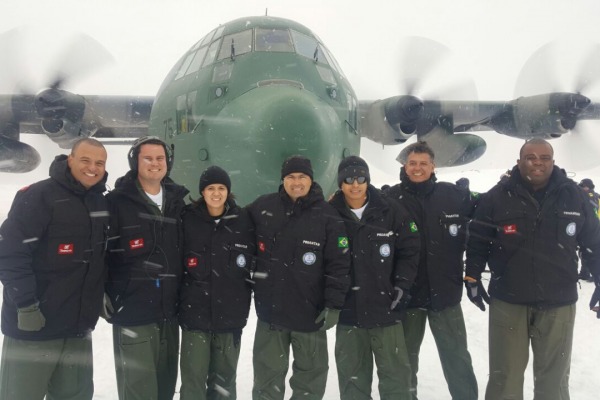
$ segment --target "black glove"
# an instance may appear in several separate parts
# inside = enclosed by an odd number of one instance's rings
[[[402,311],[407,308],[411,298],[410,294],[406,292],[400,287],[394,287],[396,294],[394,299],[391,304],[390,309],[394,311]]]
[[[490,299],[481,281],[472,282],[472,281],[465,280],[465,286],[467,295],[470,301],[472,302],[483,311],[487,310],[483,301],[489,305]]]
[[[337,324],[339,320],[340,310],[328,308],[324,308],[318,316],[315,321],[316,325],[323,321],[323,324],[320,330],[327,330],[333,327]]]
[[[599,306],[600,298],[600,279],[596,278],[598,279],[595,279],[595,289],[591,298],[589,305],[590,305],[590,309],[596,312],[597,314],[597,318],[600,319],[600,304]]]
[[[39,308],[39,303],[37,302],[29,306],[21,308],[18,308],[18,329],[25,331],[40,331],[45,325],[45,318]]]

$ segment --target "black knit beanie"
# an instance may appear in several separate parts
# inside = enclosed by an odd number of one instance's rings
[[[341,161],[338,167],[338,178],[337,176],[338,186],[341,188],[343,181],[348,177],[356,177],[363,176],[367,178],[367,183],[370,183],[370,177],[369,168],[366,162],[361,158],[357,156],[348,156]]]
[[[199,187],[200,193],[209,185],[218,183],[226,186],[229,194],[231,191],[231,181],[229,176],[226,171],[221,168],[217,166],[210,166],[202,172],[199,183]]]
[[[586,187],[592,190],[596,187],[595,186],[592,180],[588,178],[585,178],[580,181],[579,186],[584,187]]]
[[[295,155],[289,157],[283,162],[281,170],[281,178],[282,180],[288,175],[292,173],[302,173],[308,176],[313,180],[313,171],[311,163],[309,159],[303,156],[299,155]]]

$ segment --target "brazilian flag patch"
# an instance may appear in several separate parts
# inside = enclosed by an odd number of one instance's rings
[[[338,237],[338,248],[348,248],[349,244],[348,238],[346,237]]]
[[[413,221],[414,222],[410,222],[409,227],[410,231],[413,233],[414,233],[418,232],[418,228],[415,222]]]

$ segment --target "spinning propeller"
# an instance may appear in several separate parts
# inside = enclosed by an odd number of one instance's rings
[[[44,63],[44,54],[36,51],[36,61],[26,60],[22,51],[34,38],[34,33],[30,29],[18,28],[6,32],[0,35],[0,51],[5,61],[0,64],[0,172],[23,173],[34,169],[40,164],[40,155],[34,148],[19,140],[20,131],[28,131],[20,124],[29,124],[34,132],[40,124],[45,133],[62,147],[67,148],[81,136],[89,136],[88,132],[82,133],[82,126],[86,105],[82,97],[71,93],[62,88],[73,79],[83,77],[95,70],[112,62],[113,58],[101,44],[89,36],[81,33],[72,36],[71,41],[58,53],[49,79],[46,79],[41,91],[33,88],[36,81],[33,76],[31,64]],[[50,33],[44,40],[57,40]],[[18,93],[11,96],[2,93]]]
[[[584,170],[600,165],[600,133],[592,120],[586,120],[586,115],[598,115],[598,107],[593,100],[600,98],[600,45],[596,43],[585,43],[580,40],[558,40],[543,45],[527,60],[518,77],[515,87],[515,96],[532,96],[550,92],[555,92],[563,97],[548,95],[548,102],[560,102],[554,107],[558,109],[562,108],[570,110],[560,122],[565,131],[553,144],[557,149],[558,165],[565,168],[577,170]],[[568,95],[564,93],[573,93],[576,95]]]

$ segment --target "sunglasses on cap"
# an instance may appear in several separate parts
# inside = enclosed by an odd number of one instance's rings
[[[362,184],[366,182],[367,180],[368,179],[364,176],[360,176],[356,177],[348,177],[344,178],[343,182],[349,185],[352,185],[354,181],[357,181],[358,184]]]

